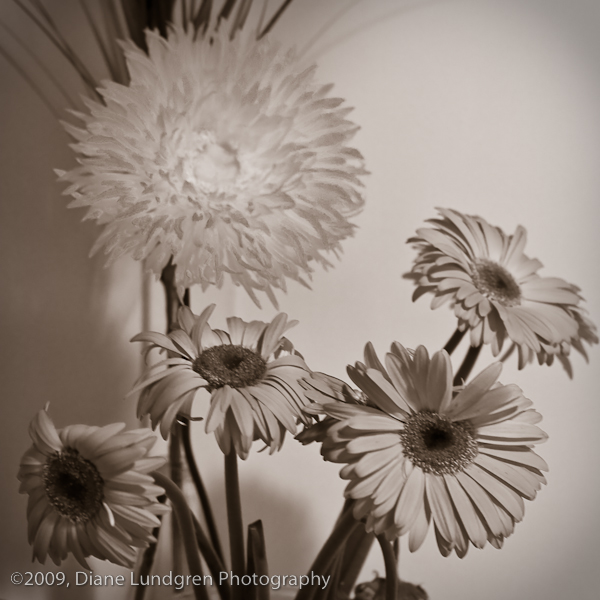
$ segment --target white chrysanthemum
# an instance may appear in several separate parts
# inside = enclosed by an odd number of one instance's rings
[[[469,330],[471,346],[490,344],[494,355],[498,355],[507,336],[517,346],[520,369],[537,357],[541,364],[551,364],[556,355],[571,376],[571,367],[568,356],[572,346],[586,356],[582,342],[597,343],[596,329],[579,305],[581,298],[579,288],[558,278],[540,277],[536,272],[543,266],[538,260],[528,258],[523,252],[526,242],[526,230],[519,225],[513,235],[506,235],[500,228],[492,226],[481,217],[466,215],[454,210],[438,209],[442,217],[430,220],[434,227],[418,229],[417,236],[407,240],[415,245],[418,254],[411,272],[405,276],[417,284],[413,300],[428,292],[434,294],[431,305],[434,310],[448,301],[453,308],[461,331]]]
[[[154,427],[160,424],[161,433],[166,439],[178,414],[189,415],[193,402],[202,389],[210,394],[210,406],[206,420],[206,433],[214,432],[220,448],[227,455],[233,447],[241,458],[246,459],[254,439],[262,439],[272,453],[281,448],[286,430],[295,434],[298,420],[308,425],[310,418],[303,409],[309,403],[300,384],[303,379],[310,378],[310,372],[304,361],[283,334],[294,322],[288,322],[286,314],[280,313],[270,324],[259,321],[246,322],[236,316],[227,320],[229,332],[212,329],[207,322],[215,306],[211,305],[198,316],[194,315],[188,307],[182,307],[179,312],[179,328],[166,335],[153,332],[140,333],[131,340],[151,343],[148,352],[156,348],[169,353],[170,357],[148,367],[131,393],[141,392],[138,407],[138,416],[150,415]]]
[[[286,289],[286,277],[301,281],[312,272],[311,260],[329,266],[323,252],[340,250],[340,241],[352,234],[354,226],[347,220],[364,206],[359,177],[366,173],[361,153],[347,145],[358,128],[345,118],[351,109],[341,106],[344,100],[329,96],[331,85],[320,86],[314,82],[314,68],[301,65],[292,49],[286,52],[269,39],[257,41],[242,32],[231,41],[225,27],[203,36],[178,27],[170,29],[167,40],[152,32],[146,32],[148,55],[131,43],[124,48],[131,81],[128,86],[106,81],[100,91],[105,104],[87,101],[91,114],[77,114],[85,128],[65,127],[77,141],[73,146],[81,165],[68,172],[59,171],[61,181],[72,183],[65,192],[76,198],[70,205],[90,208],[86,217],[106,226],[92,252],[102,247],[112,260],[126,253],[145,260],[147,267],[158,275],[171,259],[176,266],[176,282],[180,290],[195,284],[221,286],[226,273],[257,302],[254,290],[264,290],[275,303],[272,287]]]
[[[444,350],[430,357],[422,345],[413,355],[396,342],[382,366],[369,345],[365,363],[348,368],[349,375],[366,395],[367,403],[358,403],[347,393],[339,400],[339,389],[326,390],[327,385],[311,383],[311,399],[321,403],[321,411],[328,417],[316,425],[316,434],[303,433],[304,441],[323,441],[322,452],[327,461],[347,463],[341,472],[342,478],[350,480],[344,495],[354,500],[354,517],[365,520],[367,529],[391,538],[408,533],[411,552],[420,547],[432,521],[440,551],[446,556],[453,550],[463,558],[470,543],[481,549],[487,541],[498,548],[524,515],[523,498],[533,500],[545,479],[541,471],[548,466],[530,447],[546,439],[546,435],[536,424],[541,418],[516,385],[501,385],[497,381],[502,366],[499,362],[488,367],[464,387],[453,388],[451,362]]]
[[[18,476],[21,483],[20,492],[29,494],[27,513],[29,542],[33,547],[33,558],[44,563],[48,554],[57,566],[71,552],[82,566],[89,569],[85,557],[92,556],[128,567],[133,567],[139,550],[155,540],[151,531],[161,523],[156,516],[168,510],[157,498],[164,490],[156,485],[148,473],[162,466],[164,459],[159,457],[149,457],[148,452],[155,442],[155,437],[149,429],[123,431],[125,424],[119,423],[98,427],[74,424],[57,431],[44,409],[38,413],[30,425],[30,435],[34,443],[22,458]]]

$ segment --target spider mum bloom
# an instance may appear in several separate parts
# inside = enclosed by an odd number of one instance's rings
[[[453,389],[451,363],[445,350],[430,356],[422,345],[413,355],[395,342],[383,365],[369,367],[361,363],[348,368],[349,375],[368,397],[369,405],[324,400],[322,411],[338,422],[329,429],[334,440],[329,446],[323,445],[322,452],[327,460],[346,464],[341,471],[341,477],[350,480],[345,492],[346,497],[354,499],[354,517],[366,519],[366,529],[391,539],[408,533],[410,551],[420,548],[432,520],[439,549],[445,557],[454,549],[460,558],[466,554],[469,542],[481,549],[488,541],[498,549],[524,515],[523,498],[533,500],[545,479],[541,471],[548,466],[530,447],[546,439],[546,434],[535,425],[541,418],[517,386],[497,384],[501,363],[492,364],[464,387]]]
[[[242,285],[258,305],[255,290],[263,290],[276,305],[272,287],[285,290],[288,277],[304,283],[313,270],[311,262],[331,266],[323,253],[340,251],[340,241],[353,234],[354,226],[347,220],[358,213],[364,204],[359,177],[366,173],[361,153],[347,145],[358,128],[345,118],[351,109],[342,106],[343,99],[328,96],[332,86],[314,83],[314,66],[301,65],[293,50],[285,51],[268,39],[257,41],[244,32],[230,40],[225,27],[201,36],[174,26],[166,39],[151,31],[146,32],[148,55],[131,43],[125,45],[125,56],[131,80],[128,87],[109,81],[99,90],[105,104],[86,101],[91,114],[77,114],[85,127],[65,126],[77,142],[73,146],[81,165],[68,172],[59,171],[60,180],[71,184],[64,193],[75,197],[70,206],[90,208],[86,216],[105,226],[92,252],[102,247],[112,260],[126,253],[145,261],[146,267],[158,275],[171,259],[176,266],[176,282],[180,290],[195,284],[220,286],[228,273],[236,285]]]
[[[28,540],[33,548],[33,558],[43,564],[48,555],[58,566],[71,552],[82,566],[89,569],[86,558],[92,556],[128,567],[133,567],[139,550],[155,540],[151,531],[161,523],[157,517],[168,509],[156,499],[165,492],[148,473],[162,466],[164,459],[159,457],[149,457],[148,453],[155,441],[155,436],[147,429],[123,431],[125,424],[118,423],[100,427],[73,424],[57,431],[46,411],[42,409],[31,422],[29,433],[34,443],[22,458],[17,478],[21,481],[20,492],[29,494],[27,511],[28,525]]]
[[[149,351],[156,348],[166,351],[170,357],[149,367],[131,393],[141,392],[138,407],[139,416],[149,414],[154,427],[160,424],[160,432],[166,439],[178,414],[190,414],[193,402],[201,389],[210,393],[210,406],[206,420],[206,433],[214,432],[221,451],[228,455],[232,446],[241,458],[246,459],[254,439],[262,439],[273,453],[282,446],[286,430],[295,433],[297,420],[308,423],[311,418],[302,410],[308,403],[299,382],[310,375],[309,369],[283,334],[294,322],[288,323],[286,314],[281,313],[270,323],[256,321],[246,322],[236,317],[226,319],[229,331],[213,330],[207,323],[214,308],[212,304],[197,317],[186,307],[181,308],[178,317],[180,328],[166,335],[151,332],[137,335],[132,341],[150,342]]]
[[[469,330],[471,346],[490,344],[494,355],[498,355],[506,338],[510,338],[518,350],[520,369],[537,357],[540,364],[551,364],[556,355],[571,376],[572,371],[568,356],[572,346],[588,358],[581,342],[597,343],[596,329],[579,305],[581,298],[579,288],[558,278],[541,277],[536,273],[542,266],[539,260],[529,258],[523,253],[526,242],[526,230],[520,226],[509,236],[480,217],[466,215],[454,210],[438,209],[442,218],[430,220],[434,227],[418,229],[417,236],[408,240],[419,251],[414,266],[406,277],[415,281],[416,285],[413,301],[427,293],[433,293],[432,310],[449,301],[458,320],[458,330]]]

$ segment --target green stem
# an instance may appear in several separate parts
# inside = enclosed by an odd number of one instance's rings
[[[466,333],[466,329],[461,331],[457,328],[454,333],[448,341],[444,347],[444,348],[450,356],[458,345]]]
[[[176,266],[170,261],[162,270],[161,279],[165,293],[165,299],[167,323],[167,329],[169,333],[178,328],[178,313],[182,303],[177,292],[176,279]],[[171,480],[181,489],[183,480],[183,463],[181,458],[180,427],[176,420],[172,428],[169,440],[169,459]],[[173,568],[175,573],[183,573],[183,553],[180,541],[181,533],[177,522],[173,520],[172,535]],[[182,304],[189,305],[189,290],[186,290]]]
[[[194,533],[195,529],[192,514],[181,490],[176,486],[172,480],[158,472],[153,472],[152,476],[157,484],[164,488],[179,523],[188,564],[191,576],[200,576],[200,581],[204,582],[199,552]],[[207,590],[205,585],[192,585],[196,600],[209,600]]]
[[[216,581],[217,587],[222,600],[230,600],[231,596],[231,590],[228,583],[219,583],[220,579],[220,573],[226,571],[222,561],[213,548],[210,542],[206,536],[197,518],[192,513],[197,544],[213,577]]]
[[[463,384],[467,379],[480,353],[482,346],[470,346],[468,351],[459,369],[454,378],[453,385],[455,386]]]
[[[145,549],[142,560],[140,565],[137,579],[146,578],[151,572],[157,548],[158,538],[161,529],[161,525],[159,525],[153,529],[152,534],[156,541],[153,542]],[[134,600],[143,600],[148,586],[139,586],[136,591]],[[159,502],[164,504],[166,501],[166,495],[162,495],[157,498]],[[162,516],[158,515],[158,519],[162,522]]]
[[[201,477],[197,463],[195,459],[191,442],[191,425],[189,419],[185,417],[180,417],[181,431],[184,451],[189,470],[199,498],[205,519],[212,546],[220,561],[223,562],[223,554],[214,516],[209,498]]]
[[[183,478],[183,466],[181,458],[180,443],[180,432],[179,423],[174,422],[169,440],[169,459],[170,475],[171,479],[176,486],[181,490]],[[173,519],[172,526],[172,543],[173,569],[175,573],[183,573],[184,565],[183,554],[183,550],[181,542],[181,534],[179,521]]]
[[[330,580],[328,585],[325,590],[321,589],[316,590],[315,599],[332,600],[336,600],[340,586],[341,575],[344,556],[344,553],[339,552],[336,556],[329,570]]]
[[[230,546],[232,572],[241,578],[245,573],[245,563],[244,534],[240,491],[236,450],[232,448],[230,452],[225,455],[225,477],[226,499]],[[232,600],[241,600],[242,590],[242,586],[233,586],[232,591]]]
[[[357,527],[364,527],[361,523],[355,519],[352,513],[352,507],[350,507],[338,520],[332,532],[320,551],[310,568],[309,572],[313,572],[319,574],[327,573],[336,556],[350,536]],[[300,589],[295,600],[311,600],[316,590],[315,586],[307,586]]]
[[[352,591],[375,538],[373,532],[368,532],[363,528],[357,528],[350,537],[345,545],[340,571],[340,578],[339,591],[341,595],[349,598]]]
[[[386,593],[385,600],[397,600],[398,588],[398,579],[396,559],[391,543],[386,539],[384,534],[382,534],[377,536],[383,555],[386,573]]]

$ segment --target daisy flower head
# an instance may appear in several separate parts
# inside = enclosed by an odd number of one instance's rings
[[[43,564],[48,555],[57,566],[71,553],[83,567],[90,569],[85,558],[91,556],[127,567],[134,565],[139,550],[155,540],[151,531],[161,523],[158,517],[168,509],[156,499],[165,492],[148,473],[162,466],[164,459],[160,457],[149,457],[148,453],[155,441],[155,437],[149,429],[123,431],[125,424],[119,423],[98,427],[83,425],[73,425],[57,430],[46,411],[42,410],[34,417],[29,430],[33,443],[22,457],[18,477],[21,483],[19,492],[28,494],[28,539],[33,548],[33,558]]]
[[[430,306],[434,309],[447,302],[451,305],[458,320],[458,330],[469,330],[471,346],[491,344],[493,355],[498,355],[506,339],[510,339],[518,351],[520,369],[537,357],[540,364],[551,364],[555,356],[571,371],[568,355],[572,346],[586,356],[581,342],[597,343],[596,329],[579,305],[582,299],[576,286],[558,278],[542,277],[537,274],[542,265],[537,259],[530,259],[524,253],[526,230],[519,225],[513,235],[506,235],[500,228],[492,226],[480,217],[467,215],[454,210],[438,209],[441,218],[429,220],[433,227],[419,229],[416,236],[408,240],[418,252],[413,269],[404,277],[414,280],[416,287],[413,300],[429,292],[434,295]]]
[[[149,414],[154,427],[159,425],[163,437],[167,437],[178,414],[189,415],[195,398],[202,389],[210,394],[210,405],[206,419],[206,433],[214,432],[221,450],[227,455],[233,447],[241,458],[246,459],[253,441],[260,438],[269,448],[272,453],[281,448],[286,430],[295,433],[297,421],[308,423],[311,417],[302,410],[309,403],[299,382],[310,375],[308,367],[283,333],[296,323],[287,321],[287,315],[281,313],[269,323],[258,321],[246,322],[236,317],[227,319],[228,331],[213,329],[207,323],[215,305],[211,305],[198,316],[194,315],[188,307],[181,307],[178,317],[180,327],[167,335],[150,332],[137,335],[132,341],[150,342],[149,350],[157,348],[168,353],[168,358],[148,367],[131,393],[141,391],[138,407],[139,416]]]
[[[324,253],[339,253],[341,241],[354,233],[349,219],[360,211],[364,202],[360,176],[366,173],[362,155],[348,144],[358,128],[346,118],[351,109],[343,106],[343,100],[330,95],[331,86],[317,84],[314,79],[315,67],[301,64],[294,50],[286,51],[267,37],[257,42],[245,30],[231,39],[226,27],[200,34],[174,25],[166,39],[151,31],[146,32],[148,54],[129,42],[124,48],[130,79],[128,87],[109,81],[99,91],[105,103],[87,102],[90,114],[76,114],[83,122],[83,127],[66,126],[73,138],[79,166],[67,172],[59,171],[60,180],[70,184],[65,193],[73,196],[72,206],[89,208],[86,217],[105,226],[92,252],[102,247],[111,260],[128,253],[158,275],[171,259],[176,268],[176,282],[180,291],[194,284],[221,286],[226,273],[258,303],[255,290],[265,291],[275,305],[274,288],[286,290],[286,277],[305,283],[313,271],[312,263],[331,266]]]
[[[339,475],[349,481],[344,495],[354,500],[354,517],[365,520],[367,530],[394,538],[408,533],[410,551],[420,548],[432,521],[439,549],[445,557],[453,550],[463,558],[470,543],[481,549],[488,541],[498,549],[524,515],[523,498],[533,500],[545,479],[541,470],[547,470],[547,464],[530,448],[546,439],[546,435],[536,424],[541,418],[516,385],[502,385],[497,382],[502,363],[492,364],[465,386],[453,388],[451,363],[445,350],[430,356],[422,345],[413,354],[396,342],[385,358],[385,365],[371,366],[360,363],[347,369],[350,376],[368,398],[368,405],[325,400],[321,410],[336,421],[330,446],[322,445],[325,459],[345,464]]]

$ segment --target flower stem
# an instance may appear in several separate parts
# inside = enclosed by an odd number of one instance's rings
[[[353,517],[352,507],[349,507],[343,515],[338,520],[332,532],[320,551],[310,568],[309,572],[313,572],[319,574],[327,573],[337,554],[356,528],[363,525]],[[301,588],[296,596],[296,600],[311,600],[316,590],[312,585]]]
[[[466,381],[478,357],[482,347],[481,345],[477,346],[470,346],[468,351],[461,365],[454,378],[453,385],[455,386],[460,385]]]
[[[230,600],[231,596],[231,589],[228,583],[220,583],[220,573],[226,571],[222,561],[214,550],[204,532],[198,520],[192,513],[197,544],[213,577],[215,578],[219,594],[222,600]]]
[[[167,323],[167,329],[169,333],[178,327],[178,311],[181,306],[190,306],[189,288],[185,290],[182,303],[177,292],[177,287],[175,281],[175,273],[176,267],[170,261],[164,268],[161,274],[161,279],[165,292]]]
[[[170,476],[173,483],[180,489],[182,488],[183,474],[183,464],[181,459],[180,438],[180,425],[175,421],[171,431],[169,442],[169,458]],[[173,569],[175,573],[183,573],[184,564],[183,555],[183,550],[181,542],[181,528],[178,520],[172,520],[172,543]]]
[[[457,328],[453,334],[444,347],[444,348],[450,356],[458,345],[466,333],[466,329],[461,331]]]
[[[169,333],[178,327],[178,312],[182,302],[178,294],[175,279],[176,267],[170,260],[161,273],[161,281],[164,287],[167,324],[167,329]],[[183,478],[183,463],[181,459],[180,427],[176,420],[171,431],[169,442],[169,457],[171,480],[181,489]],[[174,520],[172,530],[173,569],[177,573],[182,573],[183,560],[180,539],[181,535],[178,522]],[[189,306],[189,289],[185,291],[182,303]]]
[[[191,425],[189,419],[185,417],[180,417],[179,419],[181,426],[182,439],[185,455],[190,473],[196,489],[202,508],[204,514],[205,520],[212,546],[220,561],[223,562],[223,554],[217,529],[209,498],[202,480],[197,463],[194,456],[191,441]]]
[[[386,539],[384,534],[379,534],[377,538],[381,548],[384,560],[386,575],[386,593],[385,600],[397,600],[398,588],[398,578],[396,561],[396,557],[392,547],[392,544]]]
[[[371,548],[375,537],[372,532],[368,532],[363,528],[356,528],[345,545],[340,571],[339,593],[349,598],[359,574]]]
[[[330,578],[329,584],[325,590],[318,589],[314,597],[325,600],[336,600],[340,586],[341,573],[342,569],[343,561],[345,554],[340,552],[335,557],[329,570]]]
[[[232,448],[230,452],[225,455],[225,478],[226,498],[232,570],[235,575],[242,577],[245,572],[244,534],[238,470],[236,450]],[[242,586],[233,586],[232,591],[232,600],[241,600]]]
[[[203,581],[200,557],[194,533],[195,529],[194,527],[193,516],[183,494],[179,488],[172,480],[158,472],[152,472],[152,476],[157,484],[164,488],[167,495],[171,502],[175,514],[179,523],[183,542],[191,575],[200,577],[200,581]],[[206,586],[202,585],[194,585],[193,588],[196,600],[209,600]]]
[[[158,538],[161,529],[161,525],[159,525],[153,529],[152,534],[156,541],[150,543],[148,547],[144,551],[141,563],[139,566],[138,575],[137,579],[139,580],[148,576],[151,572],[157,548]],[[134,600],[143,600],[148,586],[139,586],[136,591]],[[166,495],[162,495],[157,498],[163,505],[166,501]],[[162,517],[160,514],[157,518],[162,522]]]

